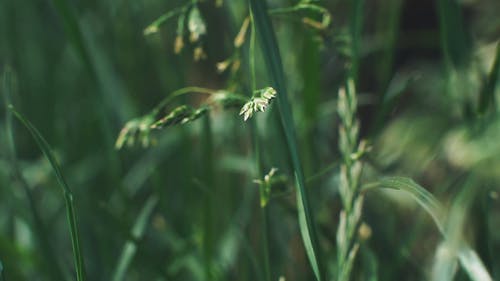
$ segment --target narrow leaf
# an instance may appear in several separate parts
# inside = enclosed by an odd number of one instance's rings
[[[114,281],[123,280],[132,260],[135,255],[137,251],[137,246],[135,241],[140,240],[143,236],[149,220],[158,201],[158,198],[152,195],[147,201],[144,206],[140,212],[134,225],[131,231],[131,237],[135,240],[130,240],[126,241],[112,279]]]
[[[497,44],[495,60],[491,71],[487,79],[486,83],[480,93],[479,102],[478,113],[481,114],[485,113],[489,106],[495,106],[495,89],[497,88],[500,78],[500,43]]]
[[[288,100],[283,68],[280,54],[274,30],[267,11],[267,6],[264,0],[250,0],[251,13],[252,12],[264,59],[268,72],[271,77],[272,85],[277,91],[277,101],[279,109],[280,117],[286,138],[294,170],[294,175],[297,188],[297,202],[298,208],[299,224],[305,248],[312,268],[317,280],[323,280],[323,276],[321,272],[320,258],[318,248],[313,216],[309,206],[304,177],[298,151],[292,114]]]
[[[40,133],[23,115],[16,111],[12,105],[9,105],[9,108],[23,125],[26,127],[47,159],[50,163],[63,192],[66,208],[66,212],[69,225],[76,273],[77,281],[81,281],[85,280],[84,261],[80,246],[77,222],[72,193],[64,178],[59,165],[55,158],[49,145]]]
[[[416,183],[411,179],[403,177],[389,177],[381,180],[374,185],[383,188],[389,188],[401,191],[412,196],[416,201],[433,219],[437,227],[447,241],[448,238],[444,227],[445,223],[444,208],[433,195],[424,188]],[[468,246],[465,242],[462,242],[457,254],[461,265],[473,281],[491,281],[493,280],[487,270],[483,263],[475,251]]]

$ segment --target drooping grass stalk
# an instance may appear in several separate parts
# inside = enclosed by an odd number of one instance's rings
[[[34,228],[36,229],[36,233],[37,243],[41,251],[48,269],[48,273],[51,278],[58,280],[64,280],[64,273],[51,246],[49,235],[41,217],[33,194],[26,179],[22,173],[17,157],[16,146],[14,138],[12,111],[7,108],[11,102],[13,78],[13,73],[9,66],[5,68],[2,81],[3,86],[2,93],[3,91],[4,102],[6,106],[6,115],[5,123],[7,139],[8,153],[9,160],[12,168],[13,176],[20,184],[26,195],[31,213],[33,217]]]
[[[253,14],[256,30],[259,37],[259,41],[268,72],[271,78],[272,86],[278,91],[277,98],[281,123],[283,127],[293,167],[294,176],[297,189],[297,199],[299,224],[305,248],[316,279],[320,281],[324,279],[322,271],[321,258],[317,244],[317,239],[312,212],[309,205],[309,201],[306,189],[304,176],[298,150],[295,129],[290,105],[288,101],[285,78],[279,49],[273,27],[267,12],[267,5],[264,0],[250,0],[250,7]]]
[[[340,177],[339,192],[343,206],[340,216],[337,234],[337,256],[338,260],[337,281],[347,281],[351,279],[350,277],[359,246],[357,234],[361,219],[361,215],[363,204],[363,196],[360,195],[359,182],[362,169],[362,164],[358,157],[364,152],[364,143],[359,141],[359,123],[356,117],[357,107],[357,99],[353,79],[347,81],[346,87],[339,90],[338,105],[338,112],[341,122],[339,130],[339,147],[343,161],[340,171]]]
[[[12,105],[9,105],[9,109],[13,112],[16,117],[28,130],[47,159],[50,163],[58,181],[62,189],[65,202],[67,218],[68,221],[73,251],[73,255],[76,273],[76,277],[77,281],[85,281],[85,276],[84,261],[79,238],[79,234],[73,195],[71,190],[67,184],[58,163],[53,154],[52,150],[47,142],[40,133],[23,115],[16,111]]]
[[[270,262],[269,254],[270,254],[268,234],[269,214],[268,204],[264,205],[260,204],[262,245],[263,257],[262,262],[264,270],[265,281],[271,281]],[[255,63],[256,57],[256,52],[255,48],[256,40],[255,19],[251,10],[250,12],[251,29],[249,47],[249,61],[251,80],[251,90],[253,94],[257,90],[256,73]],[[250,123],[254,158],[256,175],[258,179],[262,179],[264,174],[261,160],[260,141],[258,133],[258,126],[256,118],[251,118]],[[259,193],[261,198],[260,202],[262,202],[262,197],[266,193],[265,188],[266,188],[265,184],[259,184]]]
[[[212,95],[217,93],[217,91],[215,90],[199,87],[192,86],[188,87],[185,87],[177,90],[173,92],[158,103],[158,104],[151,112],[152,115],[155,115],[159,113],[162,109],[164,107],[177,97],[188,94],[193,93]]]

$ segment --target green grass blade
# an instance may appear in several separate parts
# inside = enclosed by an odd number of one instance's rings
[[[500,79],[500,43],[497,43],[496,54],[495,60],[492,69],[482,90],[480,93],[478,109],[478,114],[484,114],[488,108],[495,105],[495,90]]]
[[[61,22],[63,25],[65,32],[76,51],[87,68],[92,74],[95,74],[87,47],[85,46],[82,32],[78,23],[76,16],[70,6],[67,0],[52,0],[52,4],[53,3],[62,21]]]
[[[203,216],[202,220],[203,228],[202,249],[204,272],[204,276],[206,281],[214,279],[213,265],[215,242],[214,218],[218,215],[213,213],[217,210],[214,207],[215,202],[213,197],[207,194],[203,198]],[[203,119],[203,130],[202,128],[204,143],[203,141],[202,160],[205,167],[203,176],[207,187],[211,192],[216,193],[215,175],[216,173],[214,165],[214,160],[215,156],[214,154],[213,131],[211,121],[209,116],[205,116]]]
[[[3,265],[0,259],[0,280],[4,281],[5,280],[3,276]]]
[[[409,178],[401,177],[388,177],[383,179],[378,182],[380,187],[388,188],[402,191],[410,194],[425,211],[431,216],[438,228],[440,232],[444,233],[444,209],[433,195],[424,188],[419,185]]]
[[[448,238],[444,228],[446,221],[444,208],[433,195],[424,188],[416,183],[411,179],[403,177],[386,177],[374,184],[375,187],[388,188],[401,191],[410,194],[416,201],[433,219],[437,227],[447,241]],[[463,268],[472,280],[477,281],[491,281],[493,280],[476,252],[463,242],[458,250],[458,258]]]
[[[464,226],[471,200],[474,197],[472,193],[473,189],[464,186],[458,197],[454,199],[447,218],[445,228],[447,239],[443,239],[438,246],[435,255],[431,272],[431,281],[449,281],[453,280],[457,271],[456,257],[458,252],[462,237]]]
[[[364,16],[364,12],[365,0],[356,0],[354,1],[350,1],[351,9],[350,7],[351,12],[350,33],[352,41],[351,49],[352,53],[352,57],[350,71],[349,75],[353,78],[357,85],[359,67],[360,55],[361,41],[361,37],[363,28]]]
[[[477,253],[469,247],[462,247],[459,251],[458,255],[460,263],[465,270],[473,281],[493,281],[493,280]]]
[[[279,50],[273,27],[268,15],[265,0],[250,0],[250,6],[255,22],[256,30],[260,40],[260,44],[268,72],[271,77],[272,85],[278,92],[277,99],[282,126],[283,126],[294,170],[294,175],[297,188],[297,199],[299,222],[300,229],[308,257],[317,280],[323,280],[320,263],[321,261],[317,245],[317,238],[314,225],[314,220],[310,209],[305,186],[305,182],[298,149],[291,109],[288,101],[283,68]]]
[[[3,95],[6,108],[5,124],[6,136],[7,138],[8,158],[10,162],[13,176],[20,184],[25,193],[33,220],[33,228],[36,233],[37,245],[43,257],[43,264],[46,268],[50,278],[57,280],[64,280],[65,273],[62,269],[50,241],[50,236],[44,223],[36,203],[35,197],[27,181],[22,172],[16,153],[16,146],[13,129],[13,114],[7,107],[11,102],[11,98],[13,95],[13,86],[15,79],[14,71],[7,65],[3,75]]]
[[[144,206],[140,212],[134,225],[131,231],[131,236],[134,240],[127,240],[123,249],[115,271],[111,280],[116,281],[123,280],[126,273],[135,254],[137,250],[137,246],[135,241],[141,239],[143,235],[148,224],[149,219],[155,207],[158,202],[158,198],[155,196],[151,196],[147,201]]]
[[[471,52],[470,39],[464,25],[461,13],[460,5],[459,1],[453,0],[439,0],[437,2],[439,15],[440,35],[442,48],[447,65],[456,69],[467,65],[470,59]]]
[[[58,163],[55,158],[49,145],[40,133],[23,115],[16,111],[12,105],[9,105],[9,108],[23,125],[26,127],[33,137],[41,150],[50,163],[63,192],[66,208],[66,212],[69,225],[76,273],[77,281],[81,281],[85,280],[84,261],[80,246],[77,221],[73,200],[73,195],[64,178]]]

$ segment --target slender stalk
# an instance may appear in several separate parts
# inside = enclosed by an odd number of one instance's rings
[[[310,209],[304,176],[298,150],[293,118],[290,106],[288,100],[283,68],[280,54],[275,33],[267,12],[267,6],[264,0],[250,0],[250,5],[254,18],[255,26],[259,36],[259,41],[268,72],[271,77],[272,86],[278,91],[277,98],[281,123],[283,127],[294,171],[294,176],[297,188],[297,202],[298,208],[299,224],[306,251],[316,279],[320,281],[324,279],[321,268],[321,260],[317,244],[317,239],[312,212]]]
[[[256,80],[256,72],[255,63],[256,51],[255,53],[256,38],[255,21],[252,10],[251,12],[250,10],[251,31],[250,35],[249,56],[249,61],[251,80],[252,93],[257,89]]]
[[[265,206],[261,206],[261,224],[263,259],[263,264],[265,279],[267,281],[271,281],[269,249],[268,228],[269,209],[267,203]],[[249,51],[249,61],[251,80],[252,94],[257,90],[255,60],[256,55],[255,50],[256,36],[254,19],[252,11],[250,12],[251,28]],[[260,141],[258,134],[258,125],[256,119],[252,118],[250,121],[252,139],[254,155],[255,166],[258,180],[262,178],[264,173],[261,161]],[[259,192],[261,195],[265,193],[265,184],[259,184]]]
[[[214,213],[213,215],[214,207],[213,208],[214,202],[213,197],[209,194],[216,194],[215,174],[214,163],[214,150],[212,130],[210,116],[208,115],[203,118],[203,135],[204,143],[203,148],[204,178],[206,185],[210,191],[209,193],[205,194],[204,198],[203,207],[203,243],[202,248],[204,263],[204,268],[205,280],[209,281],[214,279],[214,275],[212,271],[214,255]]]
[[[162,100],[151,112],[151,114],[155,115],[160,112],[162,108],[166,106],[169,103],[175,98],[184,95],[192,93],[194,93],[212,95],[217,93],[217,90],[193,86],[189,87],[187,87],[179,89],[173,92]]]

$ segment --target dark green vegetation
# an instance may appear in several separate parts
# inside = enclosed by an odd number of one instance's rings
[[[500,94],[500,2],[496,0],[276,1],[272,0],[138,1],[0,0],[0,89],[2,114],[0,125],[0,280],[273,280],[500,280],[500,124],[498,98]]]

